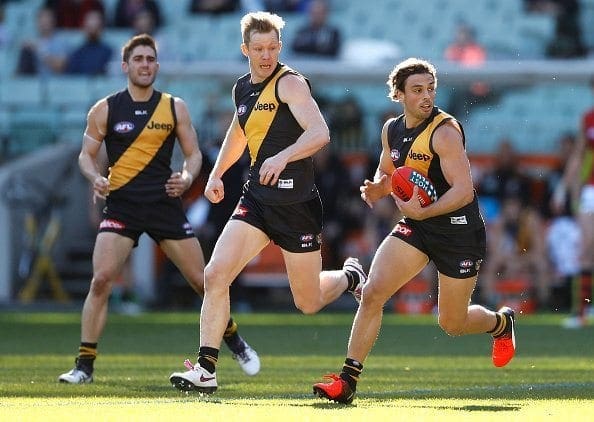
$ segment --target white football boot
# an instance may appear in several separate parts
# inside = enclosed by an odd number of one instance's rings
[[[174,387],[181,391],[198,391],[199,393],[210,394],[217,390],[216,372],[211,373],[197,364],[193,366],[187,358],[184,364],[189,371],[181,372],[175,372],[170,375],[169,380]]]
[[[358,304],[360,303],[362,291],[363,286],[367,280],[367,276],[357,258],[350,257],[345,260],[342,268],[344,272],[349,272],[358,274],[359,278],[359,283],[355,286],[354,290],[350,292],[354,297]]]
[[[246,375],[252,376],[257,374],[260,370],[260,362],[259,357],[255,350],[250,347],[244,340],[243,342],[245,346],[244,351],[237,353],[233,353],[232,358],[237,361],[239,365]]]
[[[92,374],[90,375],[83,371],[75,367],[70,371],[59,376],[58,380],[60,383],[79,384],[93,383],[93,378]]]

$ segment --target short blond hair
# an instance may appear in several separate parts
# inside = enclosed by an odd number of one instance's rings
[[[243,43],[248,45],[250,41],[252,32],[261,33],[267,33],[273,30],[276,32],[279,42],[281,38],[281,29],[284,29],[285,22],[282,17],[272,13],[261,11],[249,13],[243,16],[240,22]]]

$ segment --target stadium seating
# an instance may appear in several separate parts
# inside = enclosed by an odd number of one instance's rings
[[[439,62],[445,48],[452,39],[457,24],[461,19],[475,24],[478,40],[486,46],[490,60],[520,58],[524,60],[543,58],[546,44],[554,34],[554,19],[550,16],[524,14],[520,1],[474,0],[435,0],[433,7],[420,9],[416,3],[397,0],[378,0],[371,8],[367,2],[332,2],[331,21],[341,29],[345,43],[359,39],[378,40],[391,43],[401,51],[402,56],[418,56]],[[200,63],[241,63],[239,28],[240,12],[214,16],[188,13],[189,0],[171,1],[159,0],[164,24],[158,36],[163,40],[162,71],[157,86],[182,96],[189,105],[194,118],[199,119],[205,108],[205,96],[220,95],[227,102],[229,91],[228,82],[217,78],[188,75],[180,79],[175,69],[200,68]],[[13,112],[23,108],[43,106],[55,111],[62,111],[63,128],[72,135],[81,127],[77,122],[82,110],[98,99],[122,88],[124,81],[119,69],[119,56],[114,59],[108,76],[99,78],[55,78],[44,82],[34,78],[15,78],[13,74],[19,46],[24,39],[35,35],[35,12],[44,0],[24,0],[6,3],[5,20],[13,41],[9,48],[0,52],[0,108]],[[539,149],[553,151],[555,140],[560,133],[575,128],[576,118],[589,103],[589,95],[572,95],[584,87],[564,87],[560,85],[551,91],[547,88],[523,89],[516,94],[513,90],[502,91],[500,101],[489,106],[475,107],[464,121],[470,139],[480,139],[480,143],[470,144],[480,152],[492,151],[498,140],[512,126],[521,150]],[[338,79],[321,83],[313,81],[316,92],[336,100],[349,93],[355,95],[364,112],[366,139],[359,147],[364,148],[377,140],[379,116],[395,105],[386,98],[387,91],[384,78],[346,83]],[[290,59],[290,43],[298,27],[306,19],[302,13],[289,13],[284,16],[287,24],[284,34],[285,56]],[[581,0],[584,35],[589,46],[594,46],[594,26],[589,24],[594,17],[594,0]],[[106,28],[105,39],[118,51],[121,43],[131,35],[129,30]],[[82,37],[79,31],[69,30],[59,33],[68,45],[76,45]],[[438,91],[438,105],[446,107],[450,92],[443,88]],[[104,0],[109,22],[113,16],[117,0]],[[543,103],[549,107],[552,117],[539,124]],[[558,95],[560,101],[542,100],[543,89],[549,95]]]

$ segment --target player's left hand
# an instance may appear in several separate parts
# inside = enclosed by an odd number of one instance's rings
[[[415,220],[424,220],[424,208],[421,207],[421,203],[418,194],[419,188],[416,184],[413,188],[413,193],[410,199],[407,201],[402,200],[393,193],[391,195],[400,211],[405,216]]]
[[[174,172],[167,181],[165,185],[166,192],[168,196],[173,197],[180,197],[190,186],[192,182],[190,176],[186,173],[185,177],[179,172]]]
[[[266,185],[270,185],[272,186],[276,184],[280,175],[285,168],[287,163],[278,153],[277,155],[267,158],[263,163],[260,169],[259,174],[260,178],[259,180],[261,184]]]

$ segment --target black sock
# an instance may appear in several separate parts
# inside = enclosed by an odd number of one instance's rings
[[[500,337],[506,334],[510,331],[511,325],[508,320],[508,316],[502,313],[496,312],[496,317],[497,321],[495,326],[492,330],[488,331],[494,338]]]
[[[231,319],[230,317],[227,327],[223,336],[223,339],[231,351],[235,354],[239,354],[245,350],[245,343],[241,337],[238,333],[238,328],[232,317]]]
[[[198,360],[198,364],[209,372],[214,374],[216,365],[218,358],[219,350],[211,347],[201,346],[199,350]]]
[[[356,389],[357,382],[362,371],[363,367],[362,363],[352,359],[346,357],[342,370],[340,374],[340,378],[347,382],[354,393]]]
[[[358,273],[353,271],[345,270],[344,269],[348,282],[347,292],[348,291],[354,291],[354,290],[359,283],[360,282],[360,278]]]
[[[79,348],[79,354],[76,360],[76,368],[85,372],[86,374],[91,375],[94,370],[94,361],[97,355],[97,343],[81,342]]]

